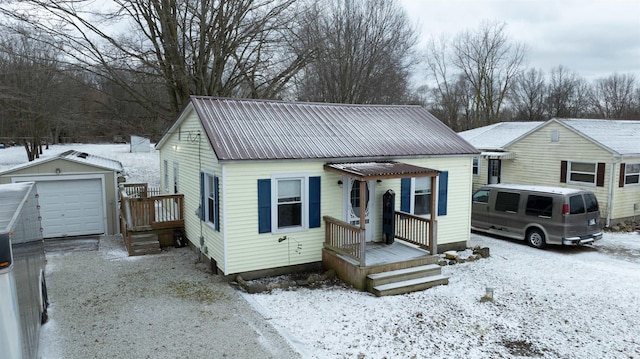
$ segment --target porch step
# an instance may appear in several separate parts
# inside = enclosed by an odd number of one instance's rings
[[[448,277],[443,275],[434,275],[431,276],[390,283],[377,286],[372,288],[372,293],[378,296],[394,295],[407,293],[427,289],[435,286],[448,284]]]
[[[448,284],[448,277],[441,274],[441,266],[434,264],[429,264],[397,270],[367,275],[367,289],[372,293],[378,296],[402,294],[426,289],[435,286]]]
[[[137,235],[130,235],[130,241],[128,250],[130,256],[134,256],[150,254],[156,254],[161,252],[160,243],[156,234],[139,234]]]

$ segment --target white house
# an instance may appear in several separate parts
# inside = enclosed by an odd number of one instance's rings
[[[360,245],[399,241],[401,230],[421,232],[416,237],[411,233],[404,235],[413,248],[421,247],[431,252],[465,247],[470,233],[471,183],[472,159],[479,154],[477,150],[420,106],[353,105],[230,99],[194,96],[157,144],[160,154],[163,192],[184,194],[185,212],[185,234],[191,244],[212,262],[212,266],[225,275],[237,273],[249,274],[320,262],[327,248],[340,248],[364,266],[364,251],[359,252]],[[384,231],[383,196],[389,189],[397,194],[392,204],[397,215],[414,214],[416,218],[395,219],[395,236]],[[425,227],[411,227],[410,223],[421,220]]]

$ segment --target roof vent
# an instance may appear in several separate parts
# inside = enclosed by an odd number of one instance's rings
[[[84,152],[79,152],[81,153],[78,153],[77,157],[79,157],[85,159],[89,156],[89,154]]]

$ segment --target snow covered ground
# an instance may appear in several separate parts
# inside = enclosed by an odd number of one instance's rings
[[[473,234],[469,245],[490,247],[491,258],[444,267],[442,273],[451,276],[449,285],[405,295],[379,298],[341,286],[334,286],[317,289],[276,290],[270,293],[244,295],[289,341],[306,358],[495,358],[534,357],[557,358],[640,358],[640,238],[640,234],[606,233],[604,238],[591,247],[534,249],[521,242],[499,239]],[[159,182],[157,152],[130,154],[128,145],[66,145],[53,147],[44,154],[50,156],[69,149],[75,149],[121,161],[126,169],[128,182],[147,182],[156,186]],[[27,161],[23,148],[0,149],[0,171]],[[488,286],[494,289],[494,301],[481,301]]]

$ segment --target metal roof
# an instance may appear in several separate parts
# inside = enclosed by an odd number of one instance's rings
[[[390,178],[418,177],[435,176],[440,172],[438,170],[397,162],[393,161],[381,162],[373,162],[347,163],[329,163],[324,165],[324,169],[335,172],[362,180],[370,180]]]
[[[221,160],[315,159],[368,158],[436,155],[477,154],[477,150],[422,107],[416,106],[356,105],[233,99],[193,96],[189,105],[195,109],[217,158]],[[164,143],[161,139],[158,148]]]
[[[0,207],[0,233],[7,233],[12,230],[13,224],[16,218],[17,214],[29,192],[34,185],[32,182],[26,182],[24,183],[17,183],[0,185],[0,203],[3,203]]]
[[[620,120],[588,119],[551,119],[561,123],[590,139],[609,149],[611,151],[620,155],[640,155],[640,121]]]
[[[54,157],[36,160],[19,165],[0,172],[0,174],[4,174],[38,165],[58,159],[62,159],[97,167],[118,172],[122,172],[124,169],[121,162],[103,157],[93,155],[83,152],[72,150],[68,150],[68,151],[61,153]]]

